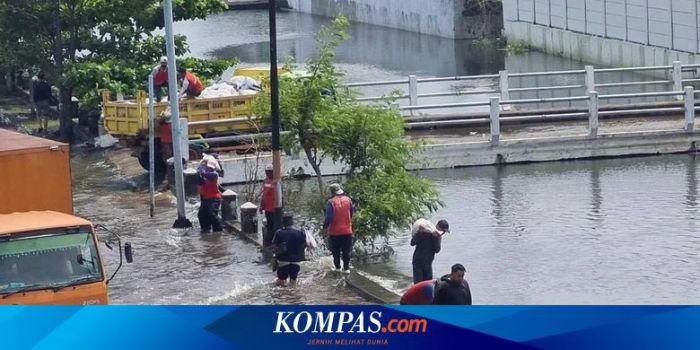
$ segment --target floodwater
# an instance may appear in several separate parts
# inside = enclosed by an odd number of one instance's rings
[[[144,304],[253,304],[287,303],[298,304],[357,304],[365,301],[345,287],[342,278],[328,273],[330,261],[324,257],[314,258],[304,264],[298,288],[281,288],[272,286],[275,279],[269,263],[257,247],[242,240],[227,232],[201,235],[196,221],[197,203],[187,202],[186,215],[196,226],[191,229],[170,229],[177,215],[175,206],[170,199],[158,200],[154,218],[149,217],[147,186],[147,177],[125,178],[114,165],[104,160],[105,155],[101,153],[79,153],[72,158],[73,188],[76,215],[87,218],[97,224],[102,224],[122,236],[122,242],[131,242],[134,252],[134,263],[124,265],[110,284],[111,303]],[[104,255],[108,273],[114,273],[119,261],[119,253],[110,251],[102,244],[100,248]],[[101,241],[112,237],[106,231],[98,231]]]
[[[337,47],[335,62],[346,75],[346,82],[358,82],[408,80],[408,75],[415,75],[419,78],[465,76],[495,74],[504,69],[510,72],[527,72],[583,70],[585,63],[534,51],[508,54],[503,41],[485,40],[454,40],[354,22],[348,29],[351,39]],[[174,32],[187,36],[192,55],[200,57],[239,58],[240,66],[269,66],[269,41],[268,12],[260,10],[250,11],[228,11],[203,20],[176,23]],[[316,54],[315,35],[320,27],[329,23],[329,18],[294,12],[279,12],[277,22],[278,56],[281,63],[290,55],[301,65]],[[418,94],[444,92],[498,90],[498,79],[475,79],[458,81],[419,83]],[[584,85],[584,74],[529,77],[510,77],[509,84],[511,89],[528,87]],[[671,79],[626,72],[596,73],[596,84]],[[489,101],[490,93],[453,96],[420,97],[417,104],[433,104]],[[550,91],[511,92],[510,99],[583,96],[587,95],[584,88]],[[667,91],[671,84],[654,84],[619,87],[599,87],[599,94]],[[408,95],[406,84],[377,87],[364,87],[359,90],[364,96],[385,96],[396,90]],[[432,114],[489,111],[487,106],[422,110]],[[600,104],[666,101],[669,97],[601,100]],[[585,106],[585,101],[530,104],[522,108]],[[407,106],[408,99],[396,101]]]
[[[436,276],[448,272],[452,263],[464,263],[476,304],[641,303],[700,304],[700,255],[700,239],[697,228],[698,187],[697,182],[698,161],[690,155],[538,164],[428,171],[421,174],[434,180],[446,205],[434,217],[449,219],[453,231],[445,237],[434,266]],[[277,288],[270,285],[274,278],[264,257],[255,247],[226,233],[201,236],[197,230],[170,230],[176,208],[168,200],[158,205],[155,219],[149,218],[144,186],[146,177],[125,178],[98,153],[76,155],[73,161],[74,189],[77,214],[111,227],[134,245],[135,263],[124,266],[111,284],[110,295],[113,303],[197,304],[298,303],[360,303],[364,301],[344,286],[342,279],[328,274],[329,260],[320,254],[304,265],[300,289]],[[411,73],[422,77],[493,74],[505,68],[513,71],[580,69],[584,64],[535,52],[513,55],[488,42],[456,41],[355,23],[349,28],[353,39],[339,47],[337,61],[350,82],[404,79]],[[199,57],[240,57],[242,66],[268,64],[267,14],[263,11],[230,11],[205,20],[175,24],[177,33],[188,35],[192,54]],[[328,19],[284,11],[278,19],[280,57],[291,53],[301,62],[313,55],[313,35]],[[407,233],[401,233],[389,242],[397,253],[387,262],[358,266],[362,272],[397,292],[410,285],[412,251]],[[300,182],[299,205],[288,209],[313,221],[320,215],[310,210],[304,198],[313,195],[314,182]],[[425,93],[448,89],[487,88],[494,84],[488,80],[427,86]],[[106,252],[108,271],[114,271],[118,257],[114,252]],[[189,204],[186,212],[196,225],[196,204]],[[612,80],[649,79],[638,75],[620,75]],[[486,94],[455,98],[460,101],[483,99]],[[456,101],[445,97],[442,102]]]
[[[698,177],[700,162],[693,154],[654,157],[575,161],[423,171],[421,175],[433,180],[445,204],[431,219],[448,219],[452,231],[443,237],[442,248],[433,265],[435,278],[448,273],[452,264],[459,263],[465,265],[475,304],[697,304],[700,300],[700,235]],[[406,228],[388,241],[396,254],[386,263],[361,265],[361,269],[388,288],[398,292],[412,284],[410,230]],[[317,215],[305,208],[287,208],[303,215]],[[317,194],[307,189],[310,198]]]

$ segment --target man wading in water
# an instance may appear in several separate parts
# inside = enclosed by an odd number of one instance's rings
[[[421,218],[415,222],[412,228],[412,237],[410,245],[416,247],[412,258],[413,272],[413,279],[414,283],[433,279],[432,265],[435,254],[439,252],[441,248],[441,239],[443,234],[449,231],[449,223],[445,220],[439,220],[435,226],[427,220]]]

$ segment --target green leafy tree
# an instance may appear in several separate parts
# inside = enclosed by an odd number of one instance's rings
[[[129,89],[145,85],[148,72],[165,52],[164,38],[151,33],[164,26],[164,18],[161,0],[4,0],[0,5],[0,30],[5,38],[0,40],[0,57],[9,59],[16,69],[41,69],[60,89],[59,101],[63,107],[69,105],[74,92],[79,98],[95,103],[97,88]],[[202,19],[209,15],[227,9],[224,0],[174,0],[174,20]],[[61,108],[61,137],[67,140],[72,140],[71,116],[68,108]],[[188,51],[184,37],[178,36],[176,40],[176,53],[181,56]],[[208,67],[204,61],[189,61],[208,72],[219,71],[220,62]]]
[[[406,226],[418,217],[435,210],[442,205],[437,192],[429,180],[413,175],[404,169],[421,145],[407,141],[404,137],[404,120],[398,112],[387,105],[366,105],[357,102],[352,92],[340,87],[344,84],[343,75],[333,64],[336,46],[348,39],[347,30],[348,20],[341,16],[319,31],[316,38],[320,55],[307,61],[304,73],[282,76],[280,80],[280,116],[283,129],[290,131],[290,135],[284,139],[285,147],[294,152],[302,150],[316,173],[320,194],[327,193],[322,177],[320,166],[326,158],[346,164],[346,190],[357,201],[358,209],[353,219],[355,235],[363,244],[373,244],[377,238],[390,236],[394,229]],[[260,94],[253,108],[254,114],[269,118],[269,94]],[[286,67],[293,72],[296,68],[293,61],[288,60]]]

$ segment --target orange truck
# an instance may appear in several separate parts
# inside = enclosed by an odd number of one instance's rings
[[[111,277],[107,277],[98,245],[95,227],[91,222],[73,215],[72,185],[70,168],[69,145],[0,129],[0,222],[0,304],[108,304],[108,284],[122,266],[123,255],[128,262],[132,262],[131,245],[126,243],[123,250],[120,237],[112,233],[119,244],[120,260],[119,265]],[[112,250],[110,243],[105,244]]]

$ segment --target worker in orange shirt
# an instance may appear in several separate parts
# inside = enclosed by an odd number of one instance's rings
[[[324,226],[329,238],[328,244],[333,256],[333,260],[336,271],[340,271],[341,267],[341,252],[342,254],[342,273],[350,273],[350,256],[353,244],[353,237],[352,218],[355,208],[351,197],[347,195],[339,184],[331,184],[330,191],[333,197],[329,199],[326,205]]]
[[[200,96],[203,90],[204,90],[204,86],[200,79],[191,72],[188,71],[184,68],[178,68],[178,81],[182,81],[181,89],[179,95],[181,99],[186,96],[189,98],[194,98]]]

